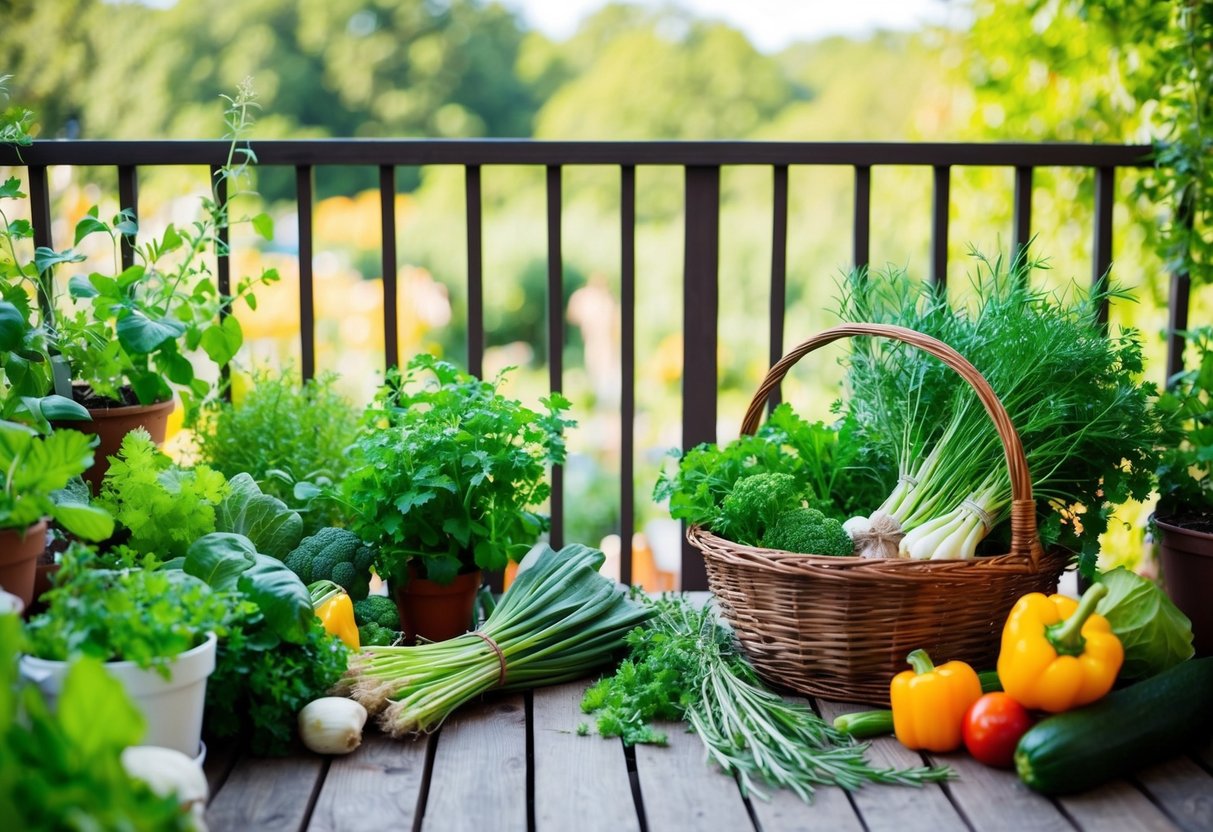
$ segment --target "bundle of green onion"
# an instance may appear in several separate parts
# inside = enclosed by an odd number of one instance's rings
[[[947,289],[911,280],[906,274],[854,275],[847,285],[841,312],[844,320],[894,324],[923,332],[949,344],[975,365],[1001,400],[1020,435],[1042,515],[1042,537],[1093,553],[1112,504],[1149,495],[1160,423],[1152,407],[1155,387],[1142,381],[1141,343],[1132,329],[1110,334],[1100,318],[1101,306],[1127,296],[1103,283],[1077,299],[1033,287],[1030,278],[1039,264],[1020,258],[1011,263],[979,257],[971,304],[950,301]],[[850,413],[861,426],[861,439],[898,460],[900,479],[882,506],[868,518],[852,518],[845,527],[858,539],[869,525],[893,523],[903,536],[897,555],[919,559],[973,558],[978,543],[1009,514],[1011,492],[1002,443],[972,389],[934,357],[899,342],[858,338],[847,368]],[[1088,512],[1075,523],[1075,507]]]
[[[572,544],[556,552],[546,546],[532,550],[521,562],[518,576],[480,629],[443,642],[400,647],[372,647],[351,658],[349,670],[336,689],[378,714],[380,728],[396,737],[435,731],[456,707],[487,691],[528,689],[581,678],[605,663],[624,646],[624,636],[651,615],[648,609],[630,600],[626,589],[597,572],[604,561],[603,552]]]

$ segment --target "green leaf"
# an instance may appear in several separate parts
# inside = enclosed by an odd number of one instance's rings
[[[21,183],[19,179],[15,177],[11,177],[0,184],[0,198],[22,199],[26,196],[20,189]]]
[[[109,227],[95,216],[90,214],[81,219],[76,225],[73,245],[79,245],[81,241],[90,235],[98,232],[105,233],[109,233]]]
[[[114,533],[114,519],[108,512],[96,506],[77,504],[58,504],[50,515],[70,533],[86,540],[96,542],[108,539]]]
[[[175,339],[183,334],[186,328],[181,322],[168,318],[151,319],[139,311],[131,311],[118,319],[116,329],[119,341],[124,349],[129,353],[137,355],[149,354],[161,346],[164,342]]]
[[[264,239],[268,241],[272,241],[274,232],[274,224],[272,218],[266,213],[261,213],[251,218],[251,222],[255,231]]]
[[[179,233],[173,224],[169,224],[166,228],[161,238],[157,247],[159,256],[173,251],[180,247],[183,241]]]
[[[285,640],[294,643],[302,643],[306,640],[309,626],[314,616],[310,596],[301,579],[280,561],[266,555],[256,554],[253,567],[240,575],[237,588],[257,603],[270,627]]]
[[[28,239],[33,236],[33,229],[32,225],[28,220],[22,219],[12,220],[8,225],[8,234],[15,239]]]
[[[127,376],[140,404],[150,404],[168,399],[173,394],[168,387],[161,376],[153,372],[140,372],[130,371]]]
[[[0,301],[0,351],[10,351],[15,349],[23,343],[26,329],[26,321],[20,310],[14,305],[6,301]]]
[[[257,553],[251,542],[244,535],[216,532],[201,537],[188,547],[183,569],[186,573],[201,579],[214,589],[222,591],[236,589],[238,577],[254,565]]]
[[[86,435],[74,430],[59,430],[44,438],[35,438],[30,442],[24,461],[20,463],[11,477],[11,487],[17,492],[28,491],[46,493],[63,488],[71,478],[82,473],[92,465],[94,457],[93,447],[97,440],[95,436]]]
[[[216,530],[222,532],[231,532],[246,536],[253,544],[257,552],[282,559],[297,547],[303,535],[303,522],[301,516],[277,498],[263,493],[251,475],[247,473],[241,473],[229,480],[229,493],[218,508],[216,515]]]
[[[145,267],[139,264],[135,264],[124,270],[117,278],[116,283],[123,293],[133,285],[137,283],[145,277]]]
[[[102,296],[118,301],[123,300],[123,294],[117,280],[110,276],[95,272],[88,276],[88,283]]]
[[[125,236],[132,237],[137,235],[138,229],[137,219],[132,208],[127,208],[121,210],[113,219],[113,227],[115,231]]]
[[[221,366],[230,362],[238,352],[243,342],[243,334],[238,320],[233,316],[228,315],[220,324],[213,324],[203,331],[200,344],[212,361]]]
[[[94,286],[90,280],[81,275],[73,275],[69,280],[68,287],[70,296],[77,299],[83,299],[97,297],[101,293]]]
[[[1174,605],[1158,585],[1121,567],[1100,575],[1098,579],[1109,590],[1097,606],[1097,612],[1105,617],[1124,648],[1125,657],[1119,676],[1126,680],[1137,680],[1151,677],[1193,656],[1191,621]]]
[[[460,563],[458,558],[449,554],[440,554],[424,558],[426,577],[440,584],[450,584],[458,574]]]
[[[123,747],[140,744],[146,733],[146,723],[141,713],[128,697],[121,683],[107,672],[96,658],[82,658],[73,662],[65,677],[58,705],[58,718],[63,731],[65,743],[75,757],[87,764],[101,764],[105,756]]]
[[[49,269],[62,263],[73,263],[85,261],[85,256],[71,251],[57,252],[47,247],[38,247],[35,251],[34,264],[39,274],[45,273]]]

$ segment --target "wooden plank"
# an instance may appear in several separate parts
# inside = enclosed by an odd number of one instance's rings
[[[350,755],[334,758],[320,793],[308,828],[309,832],[398,832],[403,829],[411,829],[419,806],[426,773],[426,761],[429,738],[396,740],[376,732],[367,732],[361,746]]]
[[[521,694],[492,697],[466,706],[450,717],[438,736],[422,827],[425,832],[444,832],[448,830],[475,832],[491,829],[523,830],[527,828],[527,732],[524,700]]]
[[[574,830],[578,832],[641,830],[632,794],[623,747],[619,740],[576,736],[578,723],[594,721],[580,711],[580,702],[586,686],[585,681],[534,690],[532,712],[535,828],[538,832]]]
[[[209,806],[206,817],[208,826],[215,831],[255,829],[261,832],[302,829],[327,766],[327,761],[319,756],[309,755],[276,759],[243,757]]]
[[[769,801],[751,795],[750,803],[762,832],[808,832],[812,830],[825,830],[843,832],[863,830],[863,826],[847,793],[839,787],[816,787],[812,804],[806,804],[794,793],[785,789],[769,789]],[[807,699],[800,697],[786,697],[791,701],[804,705],[810,704]]]
[[[1065,812],[1083,830],[1115,829],[1119,832],[1156,832],[1179,829],[1172,821],[1140,791],[1121,779],[1076,795],[1070,795],[1057,798],[1057,802]]]
[[[229,777],[240,755],[240,748],[236,742],[215,742],[214,746],[207,746],[207,754],[203,767],[208,785],[210,800],[213,801],[215,797]]]
[[[926,754],[928,760],[937,765],[950,765],[957,773],[958,779],[948,782],[945,786],[957,808],[975,829],[981,830],[1017,832],[1023,829],[1031,829],[1035,832],[1061,832],[1071,830],[1074,826],[1051,801],[1027,788],[1013,771],[996,769],[984,765],[963,752],[947,754]]]
[[[687,732],[682,723],[658,723],[655,727],[668,735],[668,747],[642,745],[635,748],[637,774],[649,832],[666,832],[670,830],[715,829],[737,832],[754,828],[739,789],[734,781],[706,762],[702,743],[696,735]]]
[[[1186,756],[1179,756],[1170,760],[1150,767],[1138,773],[1134,779],[1143,790],[1154,799],[1171,818],[1184,830],[1213,830],[1213,776]]]
[[[881,830],[896,830],[902,832],[913,830],[966,830],[968,826],[951,802],[941,785],[929,785],[920,789],[901,786],[871,785],[863,788],[853,794],[855,805],[867,828],[873,832]],[[868,759],[876,766],[904,768],[924,765],[921,755],[906,748],[890,736],[872,740]],[[819,699],[818,704],[824,717],[830,720],[843,713],[871,709],[867,706]]]

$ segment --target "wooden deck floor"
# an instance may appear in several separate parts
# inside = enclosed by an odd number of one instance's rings
[[[989,769],[961,754],[929,756],[927,760],[953,765],[960,779],[923,789],[872,786],[850,795],[838,789],[820,789],[812,806],[783,791],[767,801],[743,798],[733,780],[706,766],[698,738],[672,727],[669,746],[625,750],[619,741],[577,736],[583,682],[517,695],[492,695],[457,712],[436,735],[415,741],[396,741],[369,730],[362,746],[350,756],[329,759],[306,754],[275,760],[247,758],[230,749],[213,749],[206,764],[213,795],[207,818],[212,832],[291,830],[368,832],[418,830],[557,832],[701,830],[898,830],[1169,830],[1213,830],[1213,742],[1121,781],[1079,796],[1050,800],[1027,791],[1012,773]],[[892,766],[920,765],[924,759],[889,738],[874,742],[872,758]],[[860,707],[823,701],[816,704],[827,718]]]

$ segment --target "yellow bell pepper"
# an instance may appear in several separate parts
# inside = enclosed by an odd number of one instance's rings
[[[1108,620],[1093,611],[1107,590],[1103,584],[1096,584],[1086,591],[1079,602],[1061,595],[1028,594],[1018,600],[1008,616],[1003,632],[997,670],[1005,692],[1025,707],[1057,713],[1093,702],[1109,692],[1123,662],[1124,652],[1120,640],[1112,633]]]
[[[953,751],[961,746],[964,714],[982,695],[981,683],[975,670],[964,662],[954,661],[935,667],[924,650],[914,650],[906,659],[913,669],[898,674],[891,680],[890,691],[895,736],[907,748],[944,752]]]
[[[330,581],[317,581],[308,587],[314,611],[328,633],[339,637],[347,647],[356,651],[360,649],[360,640],[351,598],[341,587]]]

